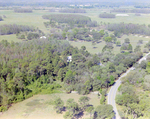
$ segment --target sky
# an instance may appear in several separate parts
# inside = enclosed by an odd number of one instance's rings
[[[150,2],[150,0],[0,0],[0,2],[17,2],[15,1],[20,2],[32,2],[30,1],[35,2],[142,2],[140,3],[146,2]]]

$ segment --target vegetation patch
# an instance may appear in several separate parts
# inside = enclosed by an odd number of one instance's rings
[[[90,17],[85,16],[81,15],[66,14],[52,14],[50,15],[43,15],[42,17],[45,19],[47,19],[55,21],[59,23],[67,23],[82,24],[86,24],[91,21]]]
[[[12,24],[13,25],[9,24],[11,25],[4,24],[6,25],[1,25],[0,28],[0,35],[7,35],[12,34],[16,34],[20,32],[30,31],[34,31],[34,27],[31,27],[26,25],[22,25]]]
[[[15,11],[13,12],[20,13],[32,13],[32,9],[19,8],[17,8],[13,10]]]

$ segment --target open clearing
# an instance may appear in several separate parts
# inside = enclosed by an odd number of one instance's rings
[[[93,54],[101,52],[103,48],[105,45],[105,41],[102,41],[102,42],[95,45],[96,46],[93,46],[97,48],[93,48],[92,42],[76,42],[70,41],[70,44],[74,46],[74,47],[78,47],[80,50],[81,46],[86,46],[86,48],[89,52]],[[135,47],[136,47],[137,43],[139,40],[143,40],[143,44],[141,46],[141,50],[143,51],[145,45],[150,39],[149,37],[140,37],[136,35],[137,36],[131,35],[123,35],[122,37],[117,39],[117,40],[121,42],[121,44],[123,43],[125,38],[129,38],[130,40],[131,45],[133,46],[133,51]],[[114,48],[112,52],[115,54],[120,53],[120,47],[116,47],[115,43],[114,46],[113,44]]]
[[[48,104],[57,97],[60,97],[66,104],[67,99],[72,98],[77,102],[82,95],[75,94],[57,93],[58,94],[42,95],[36,95],[30,98],[18,103],[12,105],[12,107],[10,107],[8,111],[4,112],[1,116],[0,114],[0,119],[63,119],[63,114],[56,114],[55,110],[53,109],[53,105]],[[90,95],[86,95],[90,98],[89,104],[91,104],[95,107],[100,104],[100,102],[97,95],[95,94],[88,94]],[[85,116],[87,117],[86,113]]]

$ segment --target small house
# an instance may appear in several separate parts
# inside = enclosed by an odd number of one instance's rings
[[[72,62],[72,56],[68,56],[67,58],[67,62]]]

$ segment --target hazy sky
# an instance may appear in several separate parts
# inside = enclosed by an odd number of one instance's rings
[[[150,0],[0,0],[0,2],[17,2],[15,1],[20,2],[53,2],[51,1],[56,2],[142,2],[140,3],[145,2],[150,2]]]

